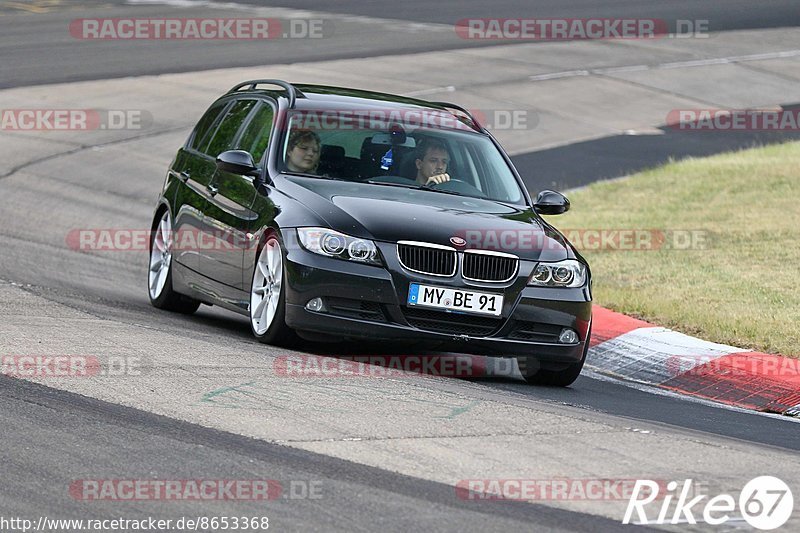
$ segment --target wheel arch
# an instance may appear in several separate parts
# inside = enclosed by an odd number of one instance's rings
[[[252,282],[254,271],[260,255],[268,239],[272,235],[277,235],[280,243],[285,247],[284,233],[280,227],[276,224],[272,223],[264,226],[257,231],[254,235],[255,246],[250,247],[252,255],[246,256],[243,264],[244,270],[244,278],[246,282],[246,286],[248,291],[252,289]]]
[[[151,237],[156,230],[161,218],[165,212],[170,212],[170,218],[174,220],[170,207],[166,201],[162,198],[157,204],[151,221],[150,234]],[[153,239],[148,237],[148,252],[152,252],[152,245]]]
[[[151,223],[151,231],[155,229],[157,225],[158,221],[165,211],[170,211],[170,217],[174,220],[172,212],[168,203],[162,198],[155,207]]]

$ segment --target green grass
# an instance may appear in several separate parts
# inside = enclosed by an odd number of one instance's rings
[[[708,233],[702,249],[616,250],[582,251],[593,271],[595,304],[711,341],[800,358],[800,143],[787,143],[699,159],[688,159],[615,181],[594,184],[571,194],[572,212],[547,219],[561,229],[627,229],[690,230]]]

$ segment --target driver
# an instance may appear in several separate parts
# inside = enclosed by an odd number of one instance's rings
[[[289,136],[286,157],[286,166],[289,171],[311,174],[316,173],[320,158],[321,143],[319,135],[315,132],[307,129],[295,129]]]
[[[431,185],[440,184],[451,180],[450,175],[446,172],[450,161],[449,153],[444,143],[437,139],[425,139],[420,145],[418,152],[418,156],[415,162],[417,170],[416,181],[421,185]]]

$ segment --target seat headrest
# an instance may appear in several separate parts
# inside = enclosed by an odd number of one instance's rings
[[[328,159],[343,159],[346,153],[344,147],[336,145],[322,145],[320,155],[321,158]]]

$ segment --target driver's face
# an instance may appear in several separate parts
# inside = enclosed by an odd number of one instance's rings
[[[426,179],[436,175],[446,173],[449,162],[449,158],[447,152],[440,149],[433,148],[426,151],[423,159],[416,159],[416,165],[418,172],[418,179]]]
[[[300,141],[292,150],[288,152],[287,163],[289,170],[296,172],[311,172],[316,169],[320,158],[320,147],[315,141]]]

